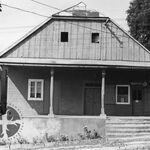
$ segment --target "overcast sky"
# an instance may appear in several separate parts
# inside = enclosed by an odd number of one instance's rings
[[[33,28],[38,25],[46,19],[48,18],[44,17],[43,17],[36,15],[11,8],[7,7],[11,6],[38,13],[39,14],[46,16],[50,16],[58,11],[58,10],[43,6],[34,2],[31,0],[1,0],[1,3],[4,4],[8,5],[8,6],[2,5],[2,12],[0,12],[0,51],[2,51],[24,35],[28,32]],[[111,18],[121,26],[124,30],[128,31],[128,27],[125,18],[126,20],[126,11],[129,7],[129,4],[131,0],[83,0],[83,2],[87,4],[87,8],[91,10],[95,10],[100,12],[100,14],[104,14],[106,16]],[[56,7],[60,9],[64,9],[80,2],[82,0],[36,0],[36,1],[49,5]]]

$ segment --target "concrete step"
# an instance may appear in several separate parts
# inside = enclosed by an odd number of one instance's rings
[[[120,119],[125,120],[141,120],[145,119],[146,120],[150,120],[150,116],[107,116],[107,118],[105,119],[110,120]]]
[[[123,138],[127,137],[125,138],[132,137],[136,137],[149,136],[150,138],[150,133],[144,133],[136,134],[138,133],[134,134],[129,134],[131,133],[127,134],[108,134],[106,135],[110,138],[111,137],[118,138],[122,137],[120,138],[125,137]]]
[[[107,128],[107,132],[110,133],[115,133],[113,132],[118,133],[132,133],[130,134],[135,133],[150,133],[150,129],[145,128],[147,129],[143,128],[122,128],[124,129],[120,128]]]
[[[106,134],[110,142],[111,141],[115,141],[117,140],[121,142],[132,142],[145,141],[149,141],[150,143],[150,117],[108,117],[106,121]]]
[[[139,120],[141,121],[114,121],[116,122],[112,121],[108,121],[105,123],[110,124],[149,124],[150,126],[150,121],[143,121]]]
[[[120,141],[126,143],[130,142],[134,142],[137,141],[135,142],[143,141],[147,142],[145,141],[150,141],[150,135],[146,135],[144,136],[140,136],[126,137],[109,137],[108,140],[111,141]]]
[[[128,145],[132,145],[145,144],[146,146],[146,144],[150,145],[150,140],[145,141],[144,139],[144,141],[142,140],[140,141],[128,141],[127,145],[128,143]]]
[[[145,127],[143,128],[147,127],[145,128],[150,128],[150,125],[148,124],[121,124],[118,123],[114,124],[107,124],[106,127],[109,128],[114,127],[118,127],[122,128],[123,127],[124,128],[125,127],[135,128],[138,127],[136,128],[141,127]]]
[[[144,124],[145,123],[150,124],[150,119],[129,119],[125,118],[127,119],[117,118],[110,118],[112,119],[108,119],[107,118],[106,123],[110,124],[108,123],[131,123],[129,124],[136,123],[143,123]]]

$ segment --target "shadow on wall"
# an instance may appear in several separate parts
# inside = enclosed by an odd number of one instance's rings
[[[9,67],[9,70],[8,75],[10,79],[8,92],[9,102],[13,103],[14,101],[15,100],[17,105],[19,105],[17,102],[18,102],[22,105],[24,105],[20,107],[23,108],[26,112],[30,111],[31,108],[33,112],[33,110],[37,113],[35,114],[46,115],[49,113],[49,76],[48,78],[49,73],[49,69],[40,68],[26,67]],[[42,101],[28,101],[28,79],[44,79],[44,100]],[[34,114],[29,114],[32,115]],[[10,83],[11,82],[13,83]]]

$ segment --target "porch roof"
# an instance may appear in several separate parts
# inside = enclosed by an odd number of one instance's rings
[[[79,67],[96,68],[127,68],[144,69],[150,69],[150,62],[146,62],[126,61],[111,61],[93,60],[76,60],[58,59],[41,59],[35,58],[37,59],[29,58],[1,58],[0,61],[0,65],[17,66],[35,66],[52,67]]]

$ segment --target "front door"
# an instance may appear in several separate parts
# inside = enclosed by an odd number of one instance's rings
[[[101,110],[100,103],[100,88],[98,87],[86,87],[85,90],[84,96],[85,100],[84,107],[84,114],[87,115],[91,116],[92,115],[100,115],[100,108]]]
[[[142,87],[140,86],[133,86],[132,89],[132,94],[133,108],[133,115],[138,116],[143,115],[143,96]]]

